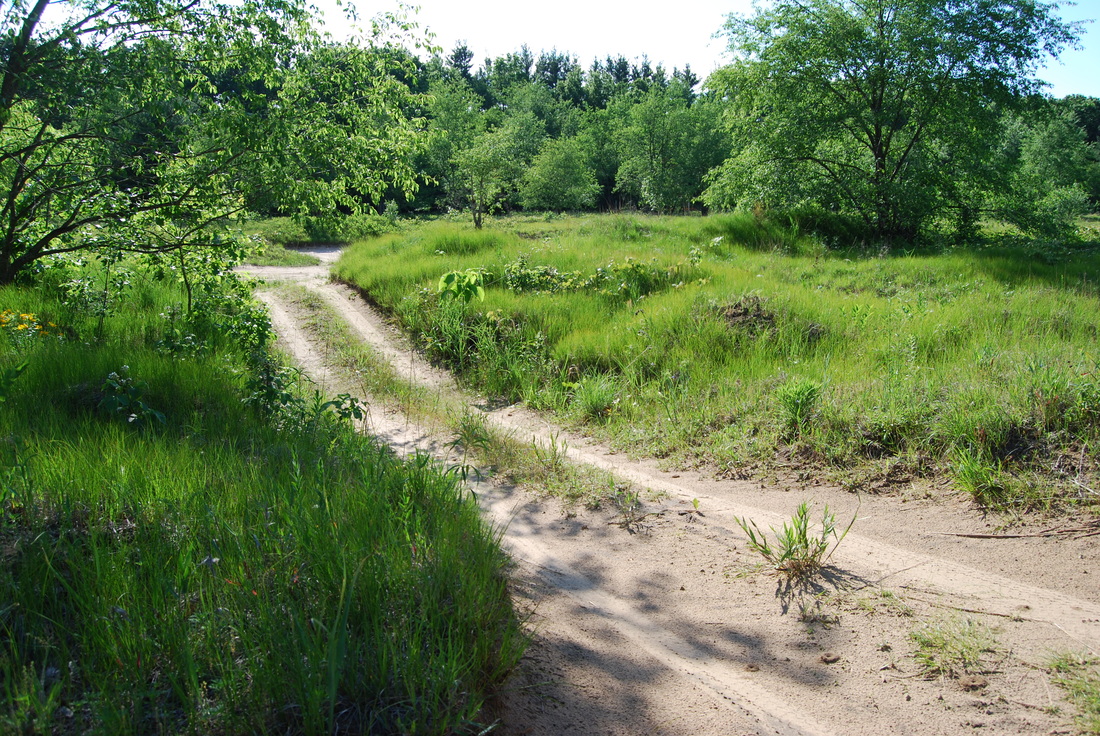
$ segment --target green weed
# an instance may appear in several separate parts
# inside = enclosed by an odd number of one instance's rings
[[[580,417],[587,422],[604,422],[610,417],[617,403],[617,390],[612,378],[601,375],[583,378],[572,387],[573,395],[572,400]]]
[[[463,271],[452,271],[445,274],[440,278],[437,288],[441,299],[452,298],[468,303],[476,296],[481,302],[486,298],[483,284],[489,274],[482,269],[467,269]]]
[[[855,521],[855,516],[844,530],[839,532],[835,516],[826,505],[823,510],[819,530],[811,530],[810,512],[811,508],[809,502],[802,502],[789,522],[785,522],[780,530],[773,528],[774,542],[752,521],[746,518],[737,519],[738,524],[747,536],[749,548],[762,556],[769,567],[788,580],[806,579],[818,574],[843,540]]]
[[[796,435],[800,435],[807,429],[811,418],[817,407],[823,388],[820,383],[807,379],[802,378],[789,381],[777,389],[776,398],[783,415],[783,419],[788,430]]]
[[[980,452],[972,451],[966,448],[960,448],[957,452],[952,466],[956,481],[962,490],[966,492],[979,504],[985,506],[993,506],[1002,501],[1006,491],[1003,470],[1000,464],[992,462]]]

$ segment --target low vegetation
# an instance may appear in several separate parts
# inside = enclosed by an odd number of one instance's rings
[[[1078,714],[1076,719],[1082,733],[1094,735],[1100,734],[1100,664],[1096,659],[1076,654],[1062,654],[1055,657],[1050,665],[1054,675],[1054,682],[1062,688],[1076,708]]]
[[[123,261],[113,273],[126,272],[125,294],[80,288],[82,283],[111,284],[102,272],[52,264],[34,289],[7,287],[0,292],[6,315],[0,335],[0,570],[0,732],[76,732],[99,733],[473,733],[486,695],[519,658],[524,642],[508,597],[497,536],[481,521],[475,501],[424,457],[403,462],[353,431],[350,421],[360,410],[349,396],[329,400],[267,355],[267,318],[223,272],[193,281],[196,307],[188,314],[178,284],[159,271]]]
[[[811,503],[803,502],[798,507],[789,522],[784,522],[781,529],[772,529],[774,541],[751,520],[743,518],[736,521],[746,535],[748,548],[759,554],[775,572],[789,581],[807,579],[819,574],[832,554],[846,536],[855,521],[855,516],[843,530],[839,529],[835,515],[826,505],[823,509],[819,528],[814,528],[811,519]]]
[[[450,222],[433,222],[357,244],[345,252],[335,271],[399,320],[428,354],[483,391],[570,418],[629,450],[689,463],[706,462],[727,475],[793,468],[823,473],[855,487],[885,489],[896,483],[947,473],[981,505],[1022,510],[1066,503],[1094,504],[1097,471],[1086,449],[1100,439],[1100,368],[1094,308],[1100,259],[1094,245],[1057,246],[1000,235],[971,248],[949,247],[906,253],[829,249],[796,226],[745,214],[695,218],[663,218],[632,215],[510,218],[495,231],[479,231]],[[446,273],[478,273],[485,299],[439,299],[438,280]]]
[[[955,617],[929,621],[918,627],[910,635],[916,647],[915,658],[922,672],[929,677],[959,678],[965,675],[977,675],[991,670],[993,661],[1000,651],[995,631],[987,625],[974,619]]]
[[[457,468],[469,476],[472,461],[501,478],[557,497],[569,504],[581,503],[595,507],[607,501],[613,503],[621,490],[610,473],[567,460],[568,443],[559,437],[552,435],[547,443],[524,441],[487,423],[483,414],[472,411],[456,398],[425,388],[408,377],[399,375],[392,366],[354,336],[345,323],[317,293],[302,287],[282,286],[279,294],[293,303],[298,318],[330,362],[341,370],[345,383],[360,387],[373,398],[398,407],[404,416],[431,426],[436,433],[453,437],[450,445],[462,458]]]

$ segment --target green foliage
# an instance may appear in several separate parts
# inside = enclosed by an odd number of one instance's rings
[[[456,174],[451,180],[451,196],[457,202],[469,208],[476,228],[481,229],[485,216],[503,207],[508,199],[517,191],[528,164],[535,155],[545,134],[541,123],[532,114],[518,114],[508,118],[500,128],[480,135],[473,142],[471,146],[455,156]]]
[[[600,188],[588,163],[586,154],[578,139],[550,139],[546,141],[526,172],[520,194],[521,202],[526,209],[540,209],[560,211],[589,209],[594,203]]]
[[[720,110],[717,105],[700,103],[690,107],[674,89],[667,90],[655,87],[638,103],[630,106],[623,125],[616,131],[621,163],[617,175],[617,190],[633,193],[644,208],[663,214],[688,209],[701,192],[703,175],[729,155],[729,145],[719,124]]]
[[[1047,54],[1055,55],[1074,40],[1079,29],[1058,20],[1055,5],[1032,1],[987,3],[976,0],[947,4],[939,0],[872,1],[814,0],[808,3],[783,0],[761,8],[750,18],[731,16],[725,29],[737,61],[708,80],[709,87],[732,100],[729,119],[738,149],[714,176],[705,199],[713,206],[796,206],[806,202],[858,216],[876,240],[911,240],[939,215],[976,207],[998,182],[990,160],[991,141],[997,139],[1000,112],[1020,106],[1024,94],[1038,90],[1033,70]]]
[[[975,674],[991,670],[989,659],[999,651],[995,631],[985,624],[971,618],[955,618],[928,622],[909,634],[917,648],[914,657],[925,676],[956,678],[966,674]]]
[[[821,398],[823,387],[821,383],[806,378],[798,378],[789,381],[777,389],[776,398],[783,415],[787,429],[796,435],[801,435],[807,428]]]
[[[349,216],[329,215],[304,218],[303,223],[304,230],[309,240],[315,243],[347,243],[380,235],[393,229],[393,223],[385,217],[377,214],[358,214]]]
[[[149,386],[145,382],[135,379],[129,375],[129,366],[124,365],[117,371],[112,371],[107,375],[102,388],[104,396],[99,403],[100,408],[110,414],[121,415],[130,423],[136,426],[145,426],[151,419],[163,425],[165,421],[164,414],[147,405],[144,400]]]
[[[133,274],[129,297],[100,318],[63,303],[49,283],[35,290],[0,287],[0,298],[18,314],[50,314],[76,338],[16,344],[0,339],[0,366],[27,363],[0,414],[0,541],[9,553],[0,560],[0,731],[18,733],[64,730],[75,722],[92,733],[135,734],[162,732],[321,734],[345,730],[419,734],[461,733],[474,727],[485,699],[522,653],[523,640],[508,597],[503,555],[471,496],[424,458],[401,461],[350,427],[363,409],[350,395],[324,399],[271,362],[253,336],[238,340],[234,310],[251,311],[229,283],[223,291],[195,289],[221,308],[208,318],[179,312],[184,287],[166,271],[159,278],[141,264],[127,263]],[[178,353],[158,348],[174,325],[195,334],[204,351]],[[163,418],[138,433],[118,417],[147,414],[153,406]],[[265,398],[242,412],[243,399],[265,391]],[[71,263],[56,282],[80,276]]]
[[[15,383],[29,365],[24,361],[13,366],[0,369],[0,403],[6,402],[8,396]]]
[[[1066,238],[1074,235],[1078,217],[1088,211],[1090,194],[1095,199],[1100,193],[1100,154],[1094,145],[1087,145],[1085,131],[1078,126],[1071,112],[1061,112],[1045,106],[1030,114],[1011,117],[1006,121],[1000,166],[1011,173],[992,199],[993,208],[998,217],[1027,233],[1048,238]]]
[[[514,292],[551,293],[578,291],[600,294],[618,301],[632,301],[677,285],[682,285],[698,275],[699,271],[693,266],[681,263],[668,267],[661,266],[655,259],[649,263],[640,263],[627,256],[625,263],[618,264],[613,261],[604,266],[597,267],[590,276],[577,271],[562,272],[552,266],[532,266],[523,258],[505,265],[503,281],[505,286]]]
[[[411,61],[391,52],[394,44],[410,40],[411,26],[400,18],[379,18],[363,48],[325,46],[310,29],[306,5],[295,1],[240,4],[153,2],[121,5],[106,3],[10,3],[0,19],[4,58],[0,106],[0,213],[8,224],[0,238],[0,283],[9,283],[49,255],[76,252],[169,252],[184,248],[223,248],[222,233],[208,225],[248,208],[310,214],[342,208],[358,213],[367,199],[379,203],[387,188],[410,192],[416,187],[411,157],[419,144],[418,125],[407,116],[413,96],[397,76],[411,71]]]
[[[960,488],[971,496],[975,502],[983,506],[994,506],[1003,501],[1006,489],[1001,462],[991,461],[986,452],[974,451],[964,447],[957,450],[952,467],[956,481]]]
[[[565,388],[572,390],[572,400],[582,420],[586,422],[603,423],[609,418],[618,402],[617,393],[617,388],[611,378],[605,375],[586,377],[574,384],[566,384]]]
[[[456,271],[448,272],[441,277],[437,286],[442,301],[448,298],[460,300],[464,303],[469,303],[475,296],[482,302],[485,298],[485,292],[483,284],[487,275],[486,271],[479,269],[468,269],[462,272]]]
[[[823,510],[819,530],[811,530],[810,512],[812,507],[805,501],[799,505],[789,522],[784,522],[781,530],[771,529],[775,539],[773,544],[752,520],[744,518],[735,519],[748,538],[748,547],[761,555],[769,566],[788,580],[799,580],[809,578],[818,574],[843,540],[855,521],[855,515],[844,531],[838,531],[835,516],[826,505]]]

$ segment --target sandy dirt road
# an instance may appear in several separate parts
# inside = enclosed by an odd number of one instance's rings
[[[700,472],[662,468],[650,460],[625,457],[517,406],[489,409],[483,401],[462,391],[447,374],[427,365],[380,316],[347,287],[327,282],[327,266],[339,253],[326,248],[321,267],[250,269],[265,281],[291,281],[317,292],[361,339],[409,379],[462,402],[520,440],[566,447],[570,460],[608,470],[644,498],[643,518],[629,526],[611,503],[599,509],[563,508],[558,501],[490,479],[473,488],[514,559],[513,590],[518,608],[529,615],[534,644],[492,710],[502,734],[814,734],[1072,733],[1067,706],[1043,667],[1053,652],[1100,652],[1100,537],[1049,530],[1052,525],[1014,528],[1012,538],[994,533],[1000,520],[987,518],[958,498],[908,499],[900,495],[863,497],[825,486],[720,480]],[[782,523],[804,498],[831,505],[841,519],[859,518],[815,586],[785,591],[774,576],[752,571],[759,560],[747,547],[736,518],[748,517],[764,528]],[[925,628],[987,632],[991,640],[977,676],[927,678],[917,666],[911,632]],[[261,291],[283,348],[328,392],[355,391],[302,328],[293,301],[272,290]],[[371,407],[368,430],[403,453],[430,452],[447,464],[446,437],[365,396]]]

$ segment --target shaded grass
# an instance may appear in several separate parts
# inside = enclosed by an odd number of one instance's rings
[[[1089,501],[1068,481],[1096,475],[1085,451],[1100,439],[1100,355],[1095,310],[1099,256],[1090,247],[1048,252],[1012,244],[911,255],[829,251],[788,227],[746,216],[665,218],[618,215],[554,219],[518,218],[502,221],[494,240],[440,252],[435,243],[465,237],[462,225],[438,222],[359,244],[345,252],[335,271],[397,317],[429,354],[483,390],[590,423],[620,446],[660,457],[708,462],[731,474],[780,462],[846,474],[889,458],[898,458],[910,473],[953,472],[959,456],[976,456],[1001,473],[998,484],[966,487],[982,505],[1028,509],[1069,501]],[[490,274],[485,302],[440,304],[434,286],[442,272],[482,268]],[[592,387],[602,397],[613,396],[611,409],[594,408]]]
[[[245,255],[244,262],[248,264],[260,266],[308,266],[320,264],[320,260],[315,256],[292,249],[280,244],[272,244],[268,243],[257,246]]]
[[[211,320],[171,316],[180,293],[150,278],[130,286],[130,296],[99,322],[40,290],[3,289],[0,302],[24,313],[47,315],[64,329],[66,340],[0,335],[0,368],[26,362],[0,414],[0,730],[13,733],[70,730],[93,733],[392,732],[438,734],[481,730],[475,724],[485,696],[519,657],[524,643],[509,601],[496,534],[485,528],[473,499],[423,457],[401,463],[324,408],[320,398],[294,399],[292,383],[280,383],[276,403],[255,400],[264,392],[241,343]],[[167,338],[172,330],[191,332],[202,350],[183,349]],[[111,372],[133,379],[118,389],[106,381]],[[137,402],[159,413],[130,420]],[[129,400],[120,412],[116,394]]]

